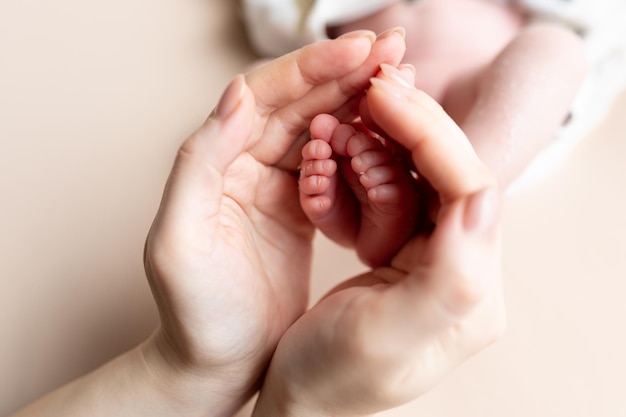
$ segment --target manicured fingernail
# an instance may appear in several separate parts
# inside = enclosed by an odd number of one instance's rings
[[[398,26],[397,27],[393,27],[384,31],[379,34],[377,38],[380,39],[386,38],[391,36],[397,34],[404,38],[406,37],[406,31],[404,27]]]
[[[389,81],[395,82],[405,87],[410,88],[414,87],[404,76],[401,71],[394,67],[390,65],[384,63],[380,65],[382,75],[390,80]]]
[[[477,192],[470,196],[466,204],[463,223],[465,229],[473,233],[488,233],[494,230],[499,221],[501,208],[501,196],[498,190],[494,187],[490,187]]]
[[[376,41],[376,35],[374,32],[367,30],[355,30],[357,31],[348,32],[338,37],[337,39],[343,39],[364,38],[368,38],[372,44]]]
[[[223,120],[229,117],[233,113],[240,103],[244,95],[246,85],[244,76],[240,74],[235,77],[230,83],[222,95],[218,104],[212,116],[216,119]]]

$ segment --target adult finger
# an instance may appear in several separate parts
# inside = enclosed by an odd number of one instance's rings
[[[501,284],[500,245],[500,192],[494,188],[488,188],[454,202],[442,213],[436,229],[427,241],[416,238],[401,250],[391,263],[393,268],[406,271],[408,276],[391,287],[385,295],[387,305],[391,320],[401,314],[404,319],[399,328],[408,343],[428,343],[439,347],[438,351],[442,372],[448,370],[487,345],[500,335],[504,327],[505,316]]]
[[[330,56],[327,50],[329,45],[337,46],[332,42],[344,41],[339,45],[343,50],[345,41],[355,42],[353,38],[341,39],[315,44],[301,50],[301,59],[307,58],[308,62],[300,62],[297,66],[307,76],[302,76],[303,83],[284,81],[273,86],[273,98],[280,94],[280,100],[274,101],[269,108],[264,96],[267,92],[266,85],[257,90],[251,85],[259,103],[264,103],[257,106],[257,112],[261,118],[266,120],[265,124],[259,123],[254,135],[256,140],[263,138],[251,151],[254,157],[266,164],[275,164],[281,168],[291,170],[295,168],[299,162],[298,156],[303,145],[308,138],[307,129],[313,117],[323,113],[333,113],[349,102],[356,94],[365,90],[369,84],[369,79],[377,73],[382,62],[397,65],[405,52],[404,31],[398,28],[394,28],[378,36],[369,49],[367,57],[356,67],[348,68],[344,63],[340,64],[331,60],[344,60],[344,57]],[[314,52],[320,57],[310,58]],[[285,90],[282,94],[274,90]],[[298,80],[298,76],[291,78]]]
[[[224,181],[223,176],[230,165],[244,150],[250,137],[254,120],[254,97],[246,85],[244,75],[237,75],[225,91],[215,110],[201,127],[188,139],[183,143],[179,150],[166,186],[155,224],[161,227],[167,227],[172,224],[177,224],[172,230],[185,233],[208,223],[217,224],[217,214],[221,204]]]
[[[467,196],[477,191],[494,185],[496,181],[476,155],[464,133],[444,111],[436,101],[406,81],[397,69],[388,67],[386,71],[371,80],[372,86],[369,90],[366,98],[370,116],[374,123],[393,139],[408,150],[420,175],[424,176],[439,195],[441,202],[445,204],[463,196]]]
[[[375,33],[369,31],[358,31],[347,34],[339,39],[317,42],[306,46],[274,60],[258,68],[246,75],[247,83],[257,99],[258,113],[265,114],[292,102],[300,98],[315,86],[345,75],[358,68],[367,58],[376,39]]]
[[[359,103],[358,110],[358,115],[365,126],[371,131],[388,138],[388,136],[381,127],[376,124],[370,114],[367,104],[366,96],[362,96]],[[400,73],[399,75],[411,85],[415,85],[415,67],[410,64],[402,64],[397,66]],[[383,74],[387,73],[393,69],[389,69],[390,65],[382,64],[380,67]]]

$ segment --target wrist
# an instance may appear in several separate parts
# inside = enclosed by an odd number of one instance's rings
[[[251,417],[367,417],[354,411],[358,408],[348,409],[343,405],[338,404],[322,394],[326,387],[320,390],[313,388],[304,389],[293,386],[289,380],[291,372],[283,370],[279,371],[270,365]],[[337,382],[329,377],[328,384],[332,385]]]
[[[172,406],[173,410],[184,410],[186,415],[193,415],[217,417],[223,417],[232,415],[246,403],[256,390],[255,386],[242,386],[233,381],[241,380],[241,375],[236,375],[231,371],[215,367],[200,367],[190,362],[185,361],[169,342],[160,328],[145,342],[139,348],[141,358],[152,387],[160,393]]]
[[[315,413],[298,408],[294,402],[289,400],[286,392],[278,387],[273,386],[272,382],[266,379],[256,403],[251,417],[316,417]],[[317,414],[319,417],[321,414]]]
[[[88,415],[92,417],[110,416],[125,417],[149,415],[153,417],[162,417],[176,415],[184,415],[190,417],[223,417],[232,415],[238,407],[238,402],[231,401],[231,397],[218,396],[215,388],[220,381],[219,377],[209,378],[182,371],[180,367],[168,365],[153,336],[141,345],[119,356],[90,373],[47,395],[18,412],[14,417],[23,417],[49,415],[62,415],[68,417]],[[222,386],[226,385],[222,379]]]

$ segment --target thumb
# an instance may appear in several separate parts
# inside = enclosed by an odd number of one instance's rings
[[[224,183],[224,175],[228,168],[245,149],[251,134],[254,118],[254,97],[247,86],[243,75],[238,75],[231,82],[224,92],[217,106],[202,126],[188,139],[183,143],[179,150],[166,186],[159,214],[180,223],[188,221],[191,227],[200,220],[215,219],[220,207]]]
[[[406,277],[388,288],[383,297],[384,307],[376,310],[382,320],[375,330],[388,332],[382,340],[388,342],[377,349],[393,353],[391,362],[385,362],[386,369],[401,375],[403,400],[414,398],[432,387],[468,358],[494,341],[503,331],[504,313],[500,279],[499,227],[500,219],[500,194],[495,189],[487,188],[467,196],[458,198],[442,207],[434,233],[426,238],[414,238],[392,261],[392,266],[406,272]]]
[[[223,174],[231,163],[239,156],[246,146],[251,133],[254,120],[254,97],[247,85],[244,75],[238,74],[229,84],[223,93],[217,105],[205,122],[196,133],[183,143],[181,150],[201,159]]]
[[[500,269],[500,240],[501,196],[497,188],[486,188],[442,207],[438,216],[437,225],[426,251],[425,262],[430,275],[421,278],[427,282],[435,301],[439,303],[442,310],[453,318],[461,319],[471,313],[488,295],[495,284],[499,287]]]
[[[418,238],[409,243],[392,261],[392,266],[408,272],[408,277],[397,286],[398,293],[394,296],[401,299],[412,319],[413,333],[416,329],[421,337],[429,335],[437,336],[443,330],[457,325],[473,315],[484,304],[490,303],[490,297],[501,298],[500,245],[499,231],[500,225],[501,198],[499,191],[494,188],[486,188],[463,198],[459,198],[443,206],[439,213],[436,227],[432,235],[425,241]]]

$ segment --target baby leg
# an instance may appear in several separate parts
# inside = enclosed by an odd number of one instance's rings
[[[585,57],[581,40],[568,30],[554,25],[536,25],[523,30],[484,71],[474,78],[473,103],[466,115],[456,115],[456,119],[472,143],[478,155],[494,173],[504,189],[517,178],[540,150],[546,146],[556,135],[560,126],[565,122],[571,105],[585,72]],[[444,105],[451,114],[455,113],[451,107],[455,101],[461,102],[452,90]]]

